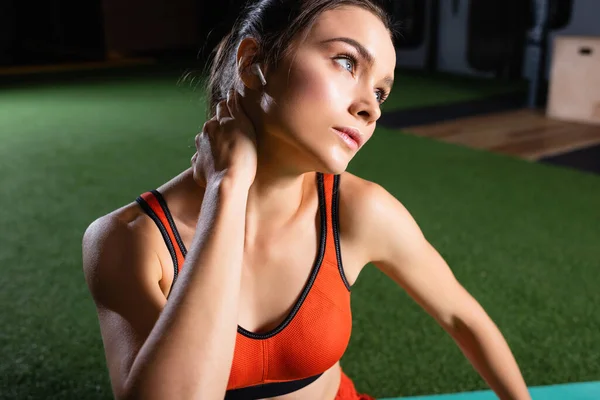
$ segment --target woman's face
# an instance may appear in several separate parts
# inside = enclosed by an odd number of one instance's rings
[[[264,150],[273,153],[277,152],[277,158],[305,172],[313,170],[337,174],[343,172],[360,147],[370,139],[381,114],[380,105],[391,89],[396,61],[395,50],[389,33],[380,19],[368,11],[358,7],[349,6],[327,11],[320,16],[304,41],[298,44],[290,56],[283,61],[275,71],[266,71],[267,85],[260,101],[262,118],[258,121],[264,134]],[[352,144],[355,140],[346,141],[341,130],[354,129],[360,136],[358,146]]]

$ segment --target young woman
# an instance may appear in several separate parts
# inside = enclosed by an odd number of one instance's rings
[[[502,335],[484,311],[454,277],[446,263],[424,237],[408,211],[382,187],[345,172],[348,163],[373,134],[382,103],[391,89],[396,57],[388,19],[383,10],[369,0],[264,0],[251,5],[220,45],[209,78],[210,119],[197,137],[191,168],[125,206],[91,223],[82,239],[85,277],[97,308],[112,388],[117,399],[287,399],[351,400],[372,398],[358,393],[339,365],[351,335],[350,290],[365,265],[371,262],[401,286],[448,331],[484,379],[502,399],[530,399],[518,367]]]

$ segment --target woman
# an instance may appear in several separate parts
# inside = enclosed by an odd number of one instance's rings
[[[209,79],[210,119],[196,138],[197,151],[188,170],[126,206],[96,220],[87,228],[83,241],[84,272],[97,309],[114,396],[119,399],[252,399],[256,398],[346,400],[372,398],[358,393],[339,365],[351,334],[350,290],[364,265],[371,262],[404,288],[449,332],[482,376],[503,400],[530,398],[517,365],[503,337],[481,307],[456,281],[447,265],[424,237],[406,209],[381,187],[344,171],[349,161],[373,134],[382,103],[391,88],[396,58],[387,14],[369,0],[265,0],[250,6],[218,48]]]

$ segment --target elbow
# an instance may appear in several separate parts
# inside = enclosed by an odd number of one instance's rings
[[[469,326],[467,322],[462,318],[456,315],[452,315],[446,319],[443,323],[444,328],[450,335],[454,337],[458,337],[462,336],[469,331]]]
[[[113,396],[115,400],[135,400],[141,398],[141,397],[132,390],[129,388],[121,387],[123,388],[114,388],[113,386]]]
[[[160,397],[155,394],[146,393],[148,392],[143,390],[128,389],[124,389],[118,392],[115,390],[114,395],[115,400],[150,400]]]
[[[488,325],[491,321],[489,316],[479,302],[465,290],[463,289],[456,295],[456,300],[451,306],[446,308],[442,314],[438,316],[438,319],[445,330],[452,336],[461,336],[465,334],[469,335],[470,333]]]
[[[119,389],[113,392],[115,400],[152,400],[162,398],[168,398],[161,396],[165,394],[155,388],[144,387],[145,385],[136,384],[132,384],[129,382]]]
[[[115,400],[133,400],[150,399],[154,398],[150,393],[144,393],[148,391],[144,389],[144,385],[136,384],[132,381],[131,376],[118,387],[113,387],[113,393]]]
[[[460,341],[462,339],[467,338],[471,339],[475,336],[489,332],[491,327],[496,325],[493,322],[483,309],[476,310],[473,310],[467,313],[456,313],[449,316],[443,324],[444,328],[451,336]]]

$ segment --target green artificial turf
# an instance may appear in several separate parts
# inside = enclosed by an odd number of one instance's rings
[[[86,226],[97,217],[134,200],[142,192],[154,188],[189,166],[194,136],[203,124],[204,106],[199,94],[176,85],[177,74],[154,77],[98,79],[4,89],[0,94],[0,225],[4,228],[0,241],[0,304],[4,305],[0,318],[0,399],[110,399],[111,395],[94,306],[88,294],[81,268],[81,237]],[[590,174],[512,159],[378,128],[375,136],[351,163],[349,171],[382,184],[411,211],[434,246],[442,253],[466,288],[478,298],[504,332],[530,385],[536,385],[600,379],[598,342],[600,329],[599,259],[600,178]],[[351,343],[341,363],[360,390],[382,398],[486,388],[447,335],[392,282],[370,265],[361,275],[353,291],[354,328]]]
[[[363,177],[380,183],[399,199],[413,215],[430,241],[447,261],[460,281],[480,302],[500,328],[513,350],[528,384],[533,385],[599,380],[600,374],[594,366],[600,364],[600,350],[596,344],[600,337],[600,316],[595,307],[600,301],[600,208],[600,177],[572,170],[531,163],[516,159],[380,129],[374,139],[353,162],[350,170]],[[446,333],[385,276],[370,265],[360,276],[353,294],[354,334],[342,364],[360,389],[381,397],[454,392],[484,389],[485,385]]]
[[[524,94],[527,89],[527,83],[523,81],[507,81],[485,78],[452,75],[445,73],[428,73],[417,71],[407,71],[398,69],[395,73],[395,82],[389,98],[382,104],[382,111],[386,112],[398,110],[430,106],[444,105],[453,103],[480,99],[496,95],[519,92]]]

